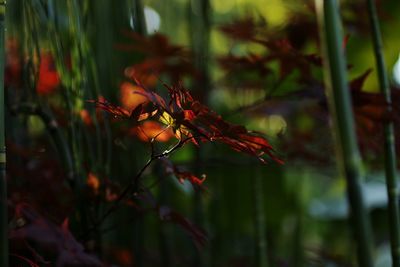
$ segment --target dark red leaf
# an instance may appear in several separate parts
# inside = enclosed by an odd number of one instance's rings
[[[126,75],[131,78],[139,76],[163,73],[169,75],[172,81],[178,81],[182,76],[190,74],[191,75],[196,74],[193,66],[191,62],[191,56],[189,52],[181,46],[171,44],[166,36],[159,33],[147,36],[143,36],[134,32],[124,32],[126,36],[127,36],[133,40],[133,44],[129,45],[119,45],[118,48],[128,51],[134,51],[142,53],[146,56],[141,63],[132,66],[125,71]]]
[[[170,222],[178,225],[182,227],[189,236],[191,237],[195,244],[198,249],[200,249],[204,247],[207,243],[208,239],[206,234],[204,230],[201,229],[195,225],[187,219],[178,213],[170,209],[169,207],[165,206],[160,206],[158,209],[158,213],[162,221]]]
[[[62,225],[56,224],[43,217],[28,205],[21,204],[16,207],[16,217],[13,219],[17,222],[18,228],[12,229],[9,237],[11,242],[15,242],[25,244],[28,242],[35,245],[35,249],[42,251],[47,255],[51,255],[55,259],[54,266],[65,267],[72,266],[93,267],[102,266],[101,262],[93,256],[86,253],[83,246],[73,237],[68,228],[68,223],[66,219]]]

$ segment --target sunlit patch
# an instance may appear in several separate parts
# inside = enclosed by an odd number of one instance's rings
[[[287,127],[287,124],[285,120],[282,116],[278,115],[272,115],[268,117],[268,127],[267,131],[272,135],[276,135],[285,131]]]
[[[287,128],[287,123],[285,119],[280,115],[272,115],[268,116],[255,118],[252,119],[252,123],[250,123],[250,127],[254,129],[265,133],[269,135],[270,136],[275,136],[279,134],[281,134],[285,132]]]
[[[236,90],[234,91],[226,87],[222,87],[217,90],[211,92],[210,103],[217,106],[222,105],[231,110],[237,109],[243,107],[248,106],[258,101],[264,97],[264,91],[256,89],[250,88],[240,88],[240,90]]]
[[[161,23],[161,18],[157,11],[150,7],[146,6],[144,8],[144,18],[145,20],[147,33],[154,33],[159,31]],[[136,30],[136,19],[138,18],[131,14],[130,19],[130,27],[134,30]]]
[[[166,142],[170,140],[170,139],[175,136],[170,127],[165,127],[161,124],[157,122],[153,121],[146,121],[141,125],[132,129],[131,133],[135,134],[141,141],[148,142],[152,140],[154,138],[156,141],[161,142]]]
[[[263,15],[264,13],[268,23],[272,26],[280,26],[286,22],[287,18],[287,11],[283,1],[279,0],[271,0],[266,4],[262,2],[257,2],[259,10]]]
[[[236,1],[230,1],[220,0],[217,0],[213,1],[213,8],[216,12],[221,13],[225,13],[229,12],[235,7],[236,3]]]
[[[45,130],[45,126],[43,122],[40,117],[36,116],[29,116],[28,119],[27,123],[29,134],[33,136],[40,136]]]
[[[399,57],[395,64],[393,68],[393,78],[395,83],[399,86],[400,86],[400,54]]]
[[[120,89],[120,101],[123,108],[129,111],[131,111],[139,105],[148,101],[146,97],[139,93],[144,91],[141,87],[135,86],[128,82],[125,82],[121,84]]]
[[[146,6],[144,8],[144,13],[146,25],[147,32],[149,33],[153,33],[159,31],[161,23],[161,19],[160,16],[157,11],[150,7]]]
[[[218,13],[226,13],[234,11],[234,10],[240,13],[245,13],[252,10],[263,16],[267,19],[269,25],[274,26],[280,26],[286,23],[288,14],[287,8],[285,5],[285,1],[279,0],[270,0],[266,2],[262,1],[258,1],[251,3],[247,0],[226,1],[220,0],[214,0],[213,3],[213,9]]]
[[[159,119],[160,121],[161,122],[166,125],[171,126],[173,127],[174,125],[174,120],[171,115],[170,116],[167,112],[163,112],[160,117]]]

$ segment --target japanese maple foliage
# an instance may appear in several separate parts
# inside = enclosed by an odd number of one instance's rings
[[[177,139],[185,142],[190,141],[197,145],[203,142],[210,142],[217,141],[226,144],[233,149],[257,157],[261,162],[266,162],[267,158],[279,163],[284,163],[275,154],[273,149],[269,142],[261,133],[249,131],[243,126],[232,124],[224,120],[220,116],[198,101],[193,98],[189,91],[185,89],[181,83],[171,86],[163,84],[168,91],[168,96],[167,100],[155,92],[146,88],[140,81],[136,80],[137,85],[144,90],[135,92],[144,96],[149,100],[149,103],[140,105],[130,112],[118,106],[115,106],[107,102],[95,101],[98,108],[108,111],[117,118],[124,119],[128,119],[136,123],[149,119],[158,121],[172,129]]]
[[[27,248],[42,265],[40,266],[57,266],[76,266],[89,267],[102,266],[101,262],[94,256],[87,253],[84,248],[73,236],[69,230],[67,218],[61,225],[55,224],[39,214],[32,207],[22,204],[16,207],[14,219],[18,227],[12,230],[9,237],[12,243],[22,248]],[[49,258],[44,259],[40,254],[46,254]]]
[[[226,72],[228,77],[227,81],[233,81],[240,85],[263,89],[266,82],[266,78],[270,76],[276,76],[278,81],[281,82],[294,72],[300,72],[296,81],[300,84],[306,84],[315,80],[312,74],[313,67],[322,67],[322,61],[319,55],[312,53],[305,53],[297,48],[297,44],[293,44],[289,34],[284,35],[268,30],[264,21],[262,18],[257,21],[251,17],[245,17],[226,25],[220,27],[221,32],[227,37],[235,42],[238,41],[244,44],[255,44],[261,46],[264,51],[258,54],[236,55],[231,53],[219,57],[218,61],[220,65]],[[275,74],[273,70],[273,64],[278,64],[279,72]]]
[[[314,9],[312,5],[307,5],[307,11],[301,16],[293,17],[293,21],[289,21],[286,31],[277,33],[273,29],[269,29],[262,18],[244,17],[219,28],[227,38],[244,44],[258,44],[264,49],[258,54],[249,53],[237,55],[230,53],[217,59],[220,65],[226,73],[226,78],[228,85],[233,85],[237,88],[247,89],[249,87],[266,91],[265,96],[252,104],[239,108],[238,111],[246,110],[264,116],[268,114],[281,114],[296,121],[299,111],[308,113],[322,127],[318,130],[328,130],[329,117],[323,83],[318,75],[322,67],[322,59],[318,53],[304,52],[304,42],[297,43],[298,38],[293,38],[293,31],[310,25],[310,13]],[[349,81],[349,88],[351,93],[359,143],[362,152],[373,152],[377,154],[382,150],[383,130],[383,122],[391,120],[397,125],[399,120],[396,111],[398,105],[394,104],[392,111],[388,109],[388,105],[382,93],[376,92],[367,92],[362,88],[373,69],[369,69]],[[313,162],[324,157],[320,153],[320,149],[313,151],[306,149],[308,143],[317,144],[320,135],[315,133],[315,128],[311,134],[293,130],[291,140],[282,143],[288,156],[295,154],[295,158],[310,158]],[[305,36],[305,40],[316,42],[316,30],[315,25],[305,32],[303,31],[296,32],[295,37],[301,34]],[[351,36],[347,34],[342,44],[344,48],[352,41]],[[281,86],[283,80],[295,83],[293,88]],[[393,103],[397,103],[397,90],[392,90]],[[357,13],[356,4],[349,7],[351,13]],[[358,25],[357,29],[362,32],[366,29],[362,25]],[[278,67],[275,71],[274,62]],[[362,24],[362,19],[356,21]],[[348,69],[353,68],[349,64]]]
[[[174,175],[182,185],[185,181],[189,181],[195,188],[202,188],[202,183],[206,180],[206,176],[207,175],[203,174],[199,177],[193,174],[174,164],[169,160],[164,158],[163,162],[165,166],[165,170],[166,174]]]
[[[144,60],[126,69],[125,74],[131,78],[141,77],[142,82],[146,84],[146,82],[143,78],[143,76],[147,77],[151,77],[153,73],[160,73],[167,74],[175,83],[185,75],[191,75],[195,74],[195,70],[191,62],[191,56],[188,50],[181,46],[171,44],[168,38],[164,35],[158,33],[148,36],[144,36],[134,32],[124,32],[126,36],[130,38],[133,42],[133,44],[120,44],[116,47],[122,50],[130,52],[134,51],[142,54],[146,57]]]

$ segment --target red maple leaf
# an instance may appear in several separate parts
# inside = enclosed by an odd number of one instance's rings
[[[60,84],[60,78],[58,73],[55,67],[55,63],[52,54],[48,53],[43,53],[40,55],[39,76],[36,85],[36,90],[38,94],[46,95],[54,92],[56,89]]]
[[[249,16],[242,18],[225,25],[219,27],[220,31],[224,33],[228,37],[234,40],[247,41],[253,41],[258,38],[258,36],[265,34],[265,28],[266,24],[264,20],[257,21],[252,17]]]
[[[101,262],[95,257],[85,252],[83,245],[78,242],[68,229],[68,221],[66,218],[61,225],[57,224],[42,216],[31,207],[25,204],[19,204],[15,210],[15,219],[17,228],[11,230],[9,237],[12,245],[23,244],[19,246],[28,246],[28,243],[35,244],[35,248],[43,252],[47,256],[51,255],[51,257],[55,261],[51,263],[54,266],[74,266],[91,267],[102,266]]]
[[[155,73],[164,73],[170,76],[171,80],[176,82],[184,75],[195,74],[194,68],[191,62],[191,56],[189,52],[181,46],[171,44],[166,36],[158,33],[148,36],[143,36],[134,32],[124,32],[124,34],[133,40],[133,44],[122,44],[118,45],[119,49],[127,51],[133,51],[141,53],[145,56],[141,62],[130,67],[125,70],[125,74],[129,77],[132,78],[140,76],[150,76]]]
[[[367,78],[372,71],[372,69],[368,69],[362,74],[354,79],[350,83],[350,88],[352,96],[353,107],[357,123],[360,130],[365,130],[370,133],[375,131],[382,126],[382,122],[387,121],[392,119],[393,116],[394,115],[388,112],[388,104],[385,99],[384,95],[381,93],[366,92],[362,90],[362,88]]]
[[[206,232],[194,224],[189,220],[177,212],[166,206],[159,206],[157,210],[162,221],[169,222],[179,225],[192,239],[197,248],[200,249],[205,246],[208,240]]]
[[[136,80],[137,85],[144,90],[136,93],[146,96],[153,105],[155,112],[151,113],[153,118],[157,117],[159,121],[172,128],[177,138],[181,140],[189,140],[198,145],[201,142],[212,141],[216,141],[227,144],[234,150],[252,155],[265,162],[265,156],[279,163],[284,163],[275,155],[272,147],[264,136],[260,133],[248,131],[244,126],[235,125],[223,120],[220,116],[198,101],[194,100],[189,91],[185,89],[181,82],[174,86],[163,85],[168,90],[169,96],[167,102],[158,94],[146,88],[140,81]],[[107,102],[101,103],[97,101],[97,106],[111,113],[116,117],[140,121],[143,114],[143,108],[140,106],[130,113],[120,107],[114,106]],[[147,118],[151,117],[146,113]]]
[[[219,63],[228,73],[232,73],[238,77],[242,77],[244,73],[254,73],[262,81],[257,83],[262,85],[265,80],[266,74],[272,73],[267,65],[268,63],[277,62],[279,65],[279,79],[282,80],[288,75],[296,70],[300,72],[299,82],[307,82],[313,79],[312,75],[312,66],[322,67],[322,61],[319,56],[312,54],[306,54],[293,46],[290,39],[285,37],[279,36],[272,31],[268,31],[264,22],[259,23],[253,18],[247,17],[220,27],[220,30],[228,37],[234,40],[238,40],[256,44],[263,46],[265,49],[264,53],[260,55],[252,55],[236,57],[231,55],[220,58]],[[254,76],[249,77],[254,80]]]

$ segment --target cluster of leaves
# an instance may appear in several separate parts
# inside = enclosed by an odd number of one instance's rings
[[[23,256],[16,254],[21,259],[33,266],[38,266],[27,258],[34,258],[35,262],[39,262],[43,266],[82,266],[95,267],[102,266],[101,262],[94,256],[87,253],[82,244],[75,239],[69,230],[68,219],[65,219],[63,223],[59,225],[47,219],[38,213],[31,207],[25,204],[21,204],[15,207],[14,222],[16,226],[10,233],[9,237],[14,247],[19,247],[29,251],[31,255]],[[40,255],[45,255],[49,258],[44,258]]]
[[[188,91],[179,83],[173,86],[163,85],[168,91],[168,101],[155,92],[146,88],[140,81],[136,80],[137,85],[142,88],[142,91],[136,93],[144,96],[148,99],[148,103],[140,104],[131,111],[126,110],[121,107],[113,105],[108,102],[95,101],[96,105],[101,109],[105,110],[112,114],[115,118],[126,119],[134,123],[139,123],[146,120],[155,120],[163,123],[166,127],[165,129],[171,129],[177,139],[185,143],[190,141],[197,145],[203,142],[210,142],[215,141],[227,144],[228,146],[237,151],[249,154],[258,158],[260,161],[265,162],[267,157],[279,163],[283,163],[274,153],[273,148],[261,133],[248,131],[245,127],[229,123],[224,120],[217,114],[204,105],[194,99]],[[153,139],[165,132],[163,130],[153,137]]]
[[[55,92],[60,85],[61,84],[60,77],[56,69],[53,55],[48,51],[41,51],[36,60],[38,62],[30,62],[21,55],[19,43],[16,39],[6,39],[6,51],[5,80],[5,88],[20,88],[24,86],[22,83],[26,71],[23,67],[28,67],[34,65],[38,67],[33,70],[36,75],[34,88],[38,95],[48,95]]]
[[[9,161],[7,174],[8,178],[10,228],[9,232],[10,246],[12,250],[13,264],[35,266],[102,266],[99,260],[93,255],[87,252],[83,245],[73,236],[68,225],[69,217],[76,204],[76,199],[71,189],[68,185],[66,175],[59,163],[49,157],[48,148],[43,146],[38,149],[27,149],[9,142],[7,144]]]
[[[277,77],[278,83],[296,71],[300,71],[298,81],[302,83],[310,82],[313,66],[320,67],[322,66],[321,58],[315,54],[304,54],[294,47],[289,38],[284,38],[272,31],[268,31],[266,24],[262,21],[258,22],[252,17],[245,17],[226,25],[221,26],[220,29],[228,38],[245,43],[251,43],[259,45],[264,49],[264,52],[257,54],[251,53],[244,55],[237,56],[233,54],[229,54],[218,59],[220,65],[227,73],[229,81],[235,77],[243,77],[243,72],[252,73],[248,75],[250,78],[250,84],[246,83],[246,79],[242,81],[234,79],[240,86],[254,86],[263,88],[266,84],[266,77],[275,74],[271,66],[273,63],[277,63],[279,67]]]
[[[234,81],[237,88],[258,88],[265,91],[265,97],[248,106],[242,107],[237,111],[250,111],[253,115],[278,114],[284,114],[286,118],[295,120],[298,115],[307,112],[308,116],[314,120],[314,124],[320,125],[318,131],[299,131],[294,128],[283,137],[282,142],[288,158],[295,159],[301,158],[324,163],[331,161],[329,157],[325,157],[320,153],[321,149],[315,149],[306,145],[310,143],[318,144],[322,128],[328,134],[329,124],[329,117],[322,78],[320,74],[322,69],[322,58],[316,53],[304,53],[301,48],[304,44],[295,43],[300,39],[293,37],[293,28],[300,28],[310,23],[314,23],[310,30],[305,31],[307,41],[317,40],[316,22],[310,22],[310,16],[306,14],[296,16],[294,21],[287,26],[286,37],[282,32],[278,34],[272,30],[268,30],[263,20],[257,21],[250,16],[220,27],[221,31],[230,39],[244,43],[261,45],[264,50],[261,54],[250,53],[238,56],[230,54],[219,58],[219,64],[226,71],[228,81]],[[382,121],[393,120],[397,125],[399,120],[396,111],[397,104],[393,111],[388,111],[388,104],[381,93],[374,93],[363,91],[363,84],[373,70],[369,69],[349,82],[360,145],[363,152],[379,155],[382,148]],[[283,88],[282,82],[294,79],[293,88]],[[397,90],[392,90],[393,100],[395,104],[398,100]],[[269,77],[276,75],[275,84],[271,84]],[[350,36],[346,36],[343,46],[346,47]],[[355,6],[350,6],[350,13],[355,11]],[[274,63],[278,63],[278,69],[274,70]],[[314,7],[310,5],[307,10],[312,11]],[[358,25],[357,28],[363,29],[362,25]],[[363,20],[357,20],[360,24]],[[352,69],[351,64],[347,68]],[[400,147],[399,141],[396,147]]]
[[[140,78],[144,82],[144,77],[151,77],[155,74],[162,73],[168,75],[174,83],[178,82],[184,75],[194,75],[196,72],[191,61],[191,52],[181,46],[171,44],[168,38],[164,35],[158,33],[148,36],[144,36],[137,33],[124,31],[124,34],[132,40],[134,44],[121,44],[117,45],[117,48],[123,51],[140,53],[144,56],[143,60],[139,63],[133,65],[125,70],[125,75],[131,79]]]

